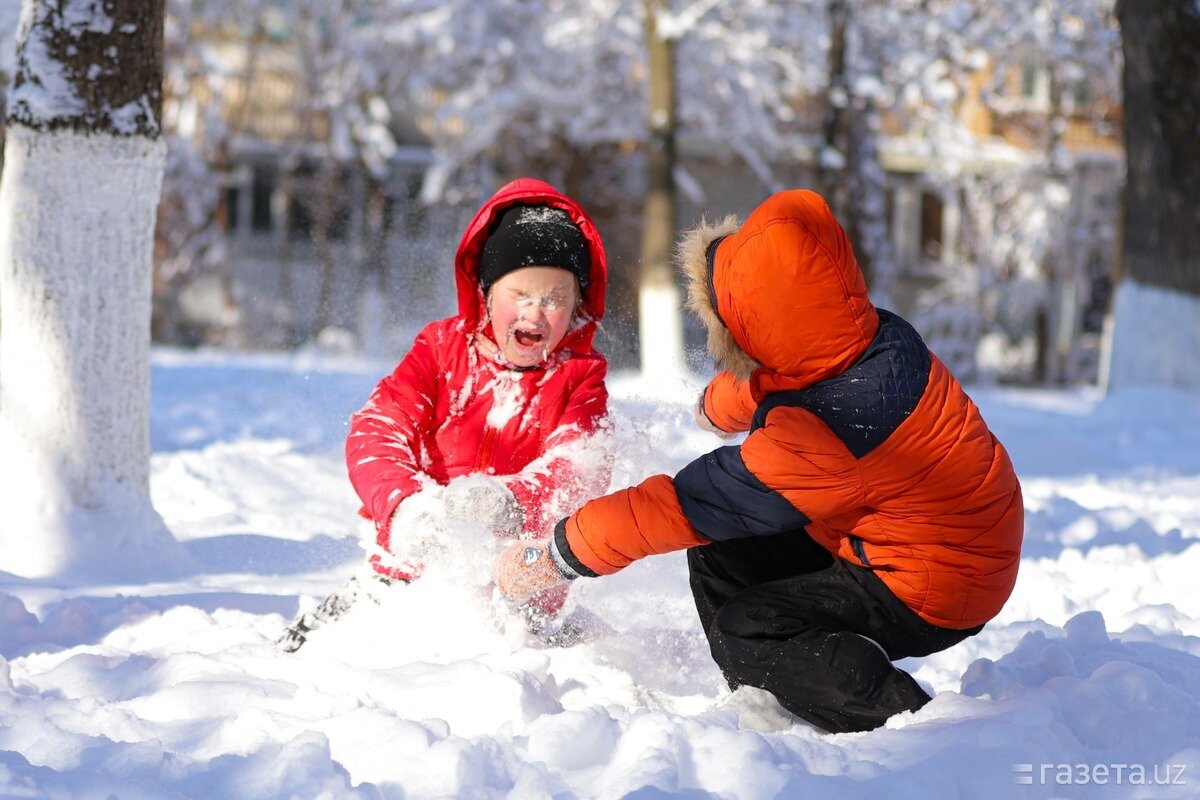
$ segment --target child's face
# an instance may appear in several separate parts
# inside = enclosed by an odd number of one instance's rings
[[[530,367],[542,363],[559,344],[569,330],[578,301],[578,294],[575,277],[568,271],[556,267],[530,266],[507,273],[493,284],[488,295],[488,304],[493,336],[507,360],[518,367]]]

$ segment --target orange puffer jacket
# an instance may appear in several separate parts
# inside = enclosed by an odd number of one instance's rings
[[[1017,574],[1024,519],[1020,488],[1009,457],[959,383],[902,318],[873,306],[846,235],[821,197],[809,191],[784,191],[766,200],[740,227],[706,228],[686,246],[684,267],[692,277],[692,305],[710,327],[710,343],[725,338],[735,353],[717,353],[719,361],[743,369],[744,379],[723,371],[705,390],[704,410],[725,431],[751,431],[740,446],[722,447],[695,460],[674,477],[655,475],[637,486],[591,501],[557,526],[556,547],[563,558],[585,576],[612,573],[643,556],[735,538],[804,530],[836,557],[873,570],[900,599],[930,624],[955,629],[973,628],[994,617],[1010,594]]]

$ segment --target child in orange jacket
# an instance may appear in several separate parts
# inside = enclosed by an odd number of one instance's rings
[[[740,226],[734,218],[690,232],[679,250],[689,285],[689,304],[708,328],[710,351],[722,367],[699,401],[702,426],[726,434],[749,431],[741,445],[722,447],[685,466],[673,479],[663,474],[591,502],[559,523],[552,541],[502,552],[493,571],[502,592],[514,598],[572,578],[614,573],[643,556],[687,548],[691,588],[713,656],[732,688],[747,684],[772,692],[786,710],[830,732],[868,730],[899,712],[921,708],[930,696],[892,660],[943,650],[978,632],[1002,607],[1015,583],[1023,528],[1021,493],[1011,462],[958,382],[902,318],[872,305],[847,237],[822,199],[810,191],[785,191],[770,197]]]

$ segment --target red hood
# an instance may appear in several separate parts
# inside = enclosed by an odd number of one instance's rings
[[[583,295],[583,304],[591,318],[586,324],[568,334],[558,348],[568,347],[582,353],[591,352],[597,322],[603,317],[607,276],[606,258],[601,238],[592,220],[577,203],[545,182],[529,178],[520,178],[499,189],[478,211],[465,230],[455,257],[455,272],[460,316],[466,320],[469,330],[477,328],[485,315],[485,299],[477,278],[479,257],[488,232],[496,218],[507,208],[520,204],[542,204],[565,211],[579,227],[589,244],[590,258],[590,272],[589,285]]]

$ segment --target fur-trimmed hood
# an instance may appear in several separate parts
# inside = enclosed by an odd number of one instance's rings
[[[778,390],[803,388],[845,371],[862,355],[878,328],[878,316],[868,297],[865,282],[846,235],[821,197],[807,189],[776,193],[755,209],[743,224],[732,215],[714,224],[703,222],[683,235],[676,249],[676,262],[686,279],[689,306],[708,330],[708,348],[721,367],[741,378],[750,380],[756,397]]]
[[[714,306],[711,294],[708,260],[708,249],[711,244],[737,232],[742,222],[736,215],[728,215],[719,222],[710,223],[702,219],[698,225],[683,234],[675,250],[676,263],[685,278],[687,293],[687,308],[701,320],[707,331],[707,348],[720,368],[727,370],[743,380],[749,379],[754,370],[761,366],[743,351],[720,318]]]

